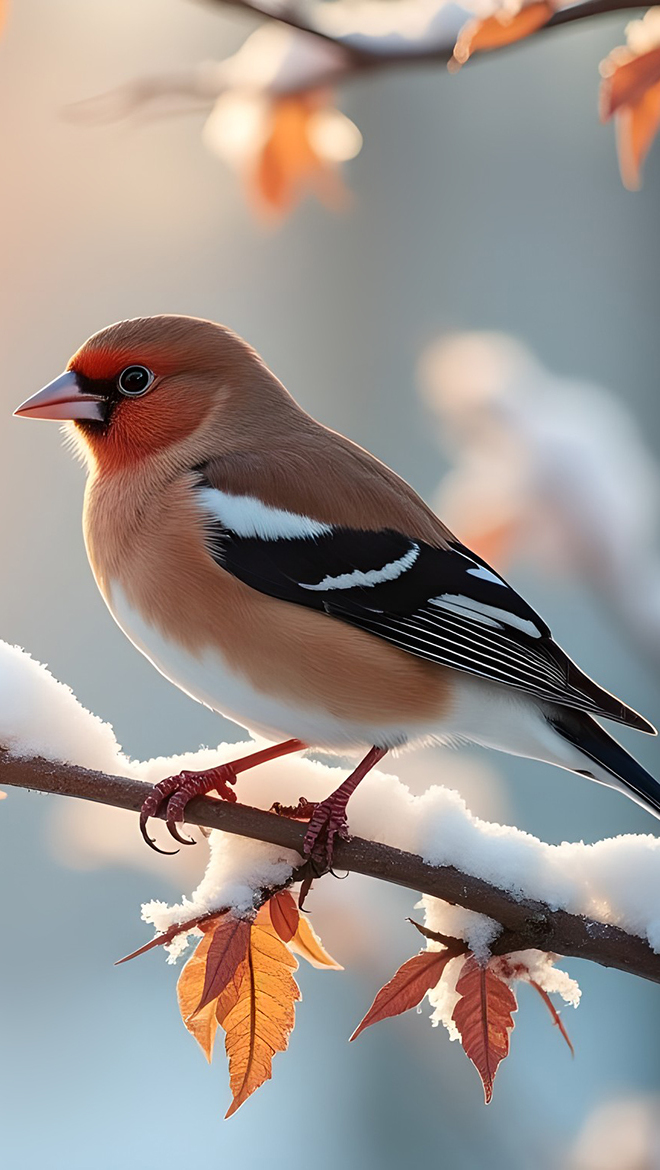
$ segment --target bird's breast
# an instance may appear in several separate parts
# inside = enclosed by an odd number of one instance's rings
[[[249,729],[271,738],[297,737],[314,745],[340,748],[374,742],[388,746],[425,733],[452,704],[452,672],[401,651],[386,642],[327,615],[261,594],[222,569],[205,550],[203,520],[188,484],[171,485],[167,493],[137,507],[135,493],[122,503],[121,496],[92,495],[86,509],[86,543],[99,588],[119,626],[161,673],[194,698]]]

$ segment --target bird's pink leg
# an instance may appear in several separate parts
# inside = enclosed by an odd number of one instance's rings
[[[346,813],[348,801],[360,782],[375,765],[387,754],[387,749],[374,746],[345,781],[326,799],[316,806],[304,839],[303,852],[313,863],[320,873],[325,872],[330,868],[333,856],[335,837],[345,838],[348,836],[348,823]]]
[[[163,806],[167,802],[166,822],[171,835],[182,844],[195,844],[192,840],[182,837],[177,828],[177,823],[184,823],[186,804],[193,798],[216,790],[221,798],[232,802],[237,800],[235,791],[229,786],[234,784],[238,774],[268,761],[294,752],[306,750],[306,745],[298,739],[292,739],[252,753],[240,759],[199,772],[183,771],[177,775],[165,779],[155,785],[142,806],[140,816],[140,829],[144,839],[155,851],[163,853],[172,852],[159,849],[152,838],[148,835],[146,826],[149,818],[158,815]]]

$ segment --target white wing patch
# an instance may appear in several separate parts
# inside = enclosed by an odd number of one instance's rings
[[[388,581],[395,580],[413,566],[419,555],[420,549],[418,544],[413,544],[406,554],[400,558],[387,564],[381,568],[364,571],[358,570],[334,576],[326,576],[321,582],[314,584],[299,583],[302,588],[313,591],[324,591],[336,589],[349,589],[357,587],[372,587]]]
[[[222,526],[240,537],[270,540],[283,539],[312,538],[332,533],[332,526],[305,516],[269,506],[256,497],[230,494],[211,487],[200,487],[196,493],[201,509],[220,522]]]
[[[505,587],[505,582],[498,577],[495,573],[485,567],[480,565],[480,566],[467,569],[468,574],[478,577],[492,583]]]
[[[429,604],[463,617],[467,617],[489,627],[502,630],[502,622],[486,615],[483,611],[492,607],[483,606],[469,598],[459,595],[452,595],[446,594],[436,598],[430,599]]]
[[[531,620],[525,619],[504,609],[486,604],[466,596],[445,594],[430,600],[429,604],[451,611],[463,616],[467,615],[474,620],[491,627],[500,629],[504,626],[513,627],[533,637],[541,637],[541,632]]]
[[[507,587],[505,582],[493,572],[485,566],[476,564],[474,560],[469,554],[458,549],[454,548],[453,550],[455,554],[471,562],[471,568],[466,569],[466,573],[480,578],[492,583]]]

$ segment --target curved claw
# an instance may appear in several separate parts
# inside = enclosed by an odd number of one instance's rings
[[[181,844],[186,845],[193,845],[197,844],[196,840],[182,836],[177,827],[176,821],[168,815],[166,821],[169,832],[172,837]],[[173,852],[179,852],[177,850]]]
[[[168,851],[160,848],[147,832],[147,824],[150,817],[159,815],[165,803],[167,802],[166,824],[172,837],[181,845],[196,845],[196,840],[181,835],[177,825],[184,822],[187,803],[195,796],[206,793],[215,787],[221,797],[230,801],[237,801],[236,792],[227,785],[235,783],[236,778],[230,765],[221,765],[204,773],[184,771],[175,776],[169,777],[157,783],[142,805],[140,817],[140,830],[144,840],[154,851],[167,855],[175,855],[179,850]]]
[[[148,846],[154,851],[163,855],[176,855],[179,851],[178,849],[172,850],[165,850],[156,845],[155,840],[148,835],[146,827],[148,818],[140,816],[140,829],[142,837]]]

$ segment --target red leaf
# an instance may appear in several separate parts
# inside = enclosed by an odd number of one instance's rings
[[[509,1034],[514,1025],[512,1015],[517,1009],[517,1002],[509,985],[497,976],[489,966],[482,967],[472,955],[466,960],[456,986],[460,998],[455,1007],[452,1017],[459,1031],[464,1050],[477,1069],[483,1083],[486,1103],[491,1102],[494,1078],[499,1064],[509,1053]]]
[[[294,899],[288,891],[284,890],[275,894],[269,899],[268,904],[271,922],[277,934],[284,943],[288,943],[297,933],[299,918],[299,911]]]
[[[249,944],[251,923],[243,919],[238,919],[228,914],[215,929],[206,957],[204,985],[201,998],[193,1015],[197,1014],[208,1004],[219,996],[232,981],[239,967],[246,959]]]
[[[420,934],[429,939],[440,943],[444,946],[456,952],[456,954],[463,953],[467,953],[469,949],[467,943],[453,936],[449,936],[433,930],[422,924],[410,918],[406,919]]]
[[[203,931],[209,930],[213,924],[228,911],[222,910],[193,918],[183,922],[174,924],[163,933],[157,936],[136,950],[116,961],[114,965],[120,965],[133,959],[155,948],[168,945],[176,937],[183,932],[187,932],[196,927]]]
[[[443,951],[424,951],[404,963],[397,971],[389,982],[383,986],[377,994],[370,1009],[350,1038],[351,1042],[366,1028],[384,1019],[398,1015],[418,1005],[428,991],[437,985],[449,960],[456,957],[457,952],[451,948]]]
[[[567,1045],[573,1057],[575,1056],[574,1048],[559,1014],[546,991],[535,981],[535,980],[529,979],[530,985],[536,989],[549,1011],[555,1026],[557,1026]]]

